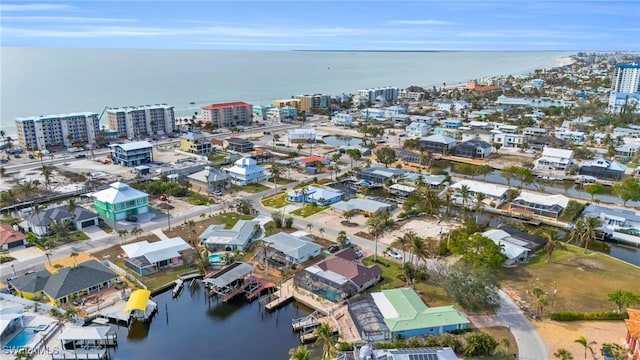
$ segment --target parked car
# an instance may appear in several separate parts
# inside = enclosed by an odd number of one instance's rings
[[[28,155],[29,159],[35,159],[35,156],[32,154],[30,154]]]
[[[126,221],[133,222],[137,222],[138,219],[137,218],[135,215],[127,215],[125,219]]]
[[[363,252],[360,250],[355,250],[355,252],[356,258],[360,258],[364,256]]]
[[[75,155],[75,158],[78,159],[86,158],[87,157],[86,154],[78,154],[80,155]]]
[[[221,196],[223,195],[222,191],[218,190],[216,190],[212,192],[215,196]]]
[[[402,255],[392,249],[387,249],[386,253],[391,257],[396,259],[401,260],[403,258]]]
[[[340,250],[340,247],[337,245],[331,245],[328,249],[330,253],[334,253]]]

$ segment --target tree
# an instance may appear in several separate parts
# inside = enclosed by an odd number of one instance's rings
[[[572,354],[567,350],[563,348],[559,348],[553,355],[558,359],[563,360],[573,360],[574,358]]]
[[[500,266],[504,263],[505,257],[501,252],[502,248],[501,246],[497,244],[487,237],[479,233],[475,233],[469,237],[466,247],[463,251],[463,255],[462,259],[474,267],[496,268]]]
[[[587,350],[588,352],[588,349],[592,356],[595,354],[594,350],[592,347],[592,345],[598,344],[594,341],[588,341],[588,340],[585,336],[581,336],[577,339],[573,341],[583,346],[584,348],[584,360],[588,359],[587,358]]]
[[[28,347],[24,347],[20,349],[20,350],[16,352],[14,360],[33,360],[34,358],[33,354],[30,352]]]
[[[380,234],[386,225],[386,220],[379,214],[371,216],[366,220],[366,224],[369,228],[370,232],[374,237],[374,261],[378,262],[377,261],[378,247],[378,238]]]
[[[121,242],[124,243],[124,239],[125,240],[128,233],[129,233],[128,230],[124,229],[120,229],[116,231],[121,239]]]
[[[45,179],[45,185],[50,191],[50,184],[51,184],[50,180],[53,172],[53,167],[52,169],[51,165],[42,165],[41,170],[41,174]]]
[[[380,163],[385,165],[385,167],[388,167],[388,165],[396,161],[396,155],[394,150],[388,147],[387,147],[380,149],[375,152],[376,157],[376,161]]]
[[[426,260],[429,255],[429,250],[427,244],[423,238],[418,236],[415,236],[410,239],[410,247],[412,254],[412,260],[415,260],[415,267],[417,268],[419,260]]]
[[[75,266],[77,266],[78,265],[76,257],[77,258],[79,255],[79,253],[78,253],[74,251],[75,252],[70,253],[70,255],[69,255],[74,261]]]
[[[591,200],[593,200],[595,195],[604,193],[605,188],[603,184],[599,183],[590,183],[592,184],[587,184],[583,186],[583,188],[586,192],[590,194],[591,198]]]
[[[63,243],[67,241],[71,232],[69,227],[73,226],[69,220],[64,220],[52,223],[51,229],[54,234],[56,241],[60,243]]]
[[[403,252],[403,262],[405,261],[406,257],[406,251],[410,246],[411,240],[410,242],[410,237],[412,236],[416,236],[415,232],[412,230],[408,230],[408,231],[401,235],[396,237],[392,243],[389,245],[397,249],[401,249]]]
[[[548,241],[545,245],[544,249],[547,254],[547,258],[546,262],[549,263],[552,255],[557,245],[557,230],[553,229],[550,229],[546,231],[541,235]]]
[[[336,240],[340,247],[345,248],[347,244],[347,235],[345,231],[343,230],[341,230],[338,234],[337,238]]]
[[[628,178],[620,182],[618,182],[613,185],[613,193],[620,198],[625,206],[628,201],[640,201],[640,183],[634,178]]]
[[[484,193],[480,192],[476,192],[475,195],[475,203],[474,210],[476,214],[476,223],[480,223],[480,216],[482,212],[483,205],[483,201],[484,201],[486,196]]]
[[[290,349],[289,352],[289,360],[311,360],[312,358],[312,352],[304,345],[302,345],[295,348]]]
[[[613,343],[613,344],[608,343],[604,343],[601,348],[601,354],[606,357],[615,359],[616,360],[623,360],[627,358],[627,350],[622,346],[618,344]]]
[[[310,233],[312,232],[313,226],[311,223],[308,223],[306,226]]]
[[[618,290],[608,294],[608,300],[615,303],[618,308],[618,313],[622,313],[628,306],[632,306],[640,304],[640,295],[637,295],[630,291],[622,290]]]
[[[498,345],[494,338],[489,334],[484,332],[471,332],[473,333],[468,333],[465,337],[467,344],[464,350],[464,356],[474,356],[491,355],[494,351]]]
[[[66,205],[67,210],[71,213],[73,213],[73,212],[78,206],[75,199],[73,198],[69,198],[67,202],[67,207]]]
[[[324,228],[320,228],[319,231],[321,239],[324,240],[324,236],[323,236],[325,232],[325,229]]]
[[[567,204],[567,206],[564,211],[564,216],[568,218],[569,221],[573,221],[581,214],[585,207],[585,205],[584,204],[574,200],[569,200]]]
[[[271,166],[271,173],[274,179],[275,188],[276,194],[277,192],[277,183],[285,169],[281,164],[273,162]]]
[[[335,343],[337,342],[337,337],[332,329],[328,323],[322,323],[313,331],[317,338],[315,343],[322,344],[322,359],[331,359],[336,353]]]
[[[513,180],[516,176],[516,174],[519,168],[515,166],[510,166],[503,169],[502,169],[500,173],[503,178],[507,180],[507,183],[510,188],[511,185],[511,180]]]
[[[590,217],[582,217],[575,223],[572,229],[571,229],[567,238],[567,242],[570,243],[580,244],[580,245],[584,246],[584,252],[586,253],[589,245],[592,240],[596,239],[598,230],[601,226],[603,221],[598,218]]]
[[[143,229],[137,226],[130,230],[130,234],[135,237],[137,238],[144,232]]]
[[[470,193],[470,189],[468,185],[462,185],[460,188],[460,193],[462,196],[462,203],[463,207],[466,207],[466,202],[468,199]]]

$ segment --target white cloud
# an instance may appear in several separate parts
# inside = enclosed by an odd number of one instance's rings
[[[393,20],[389,21],[390,24],[403,25],[454,25],[455,23],[448,21],[439,20],[431,19],[420,19],[416,20]]]
[[[136,19],[114,18],[105,18],[83,17],[52,16],[5,16],[1,19],[6,22],[45,22],[68,23],[104,23],[127,22],[136,22]]]
[[[0,5],[0,12],[20,12],[43,11],[47,11],[68,10],[74,8],[67,4],[36,3],[30,4],[6,4]]]
[[[269,42],[254,42],[232,41],[199,41],[192,44],[199,45],[226,46],[259,46],[282,47],[307,47],[311,45],[302,43],[291,43]]]

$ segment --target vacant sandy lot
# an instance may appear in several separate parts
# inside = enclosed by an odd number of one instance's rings
[[[397,237],[401,236],[410,230],[414,231],[419,237],[427,238],[440,239],[440,234],[447,234],[452,230],[459,228],[462,224],[447,220],[440,220],[433,218],[426,218],[410,220],[403,224],[400,229],[389,232],[385,232],[379,240],[381,242],[388,245]]]
[[[552,354],[560,348],[567,349],[577,359],[584,357],[584,347],[573,341],[581,336],[585,336],[589,342],[596,340],[597,344],[592,346],[594,351],[599,355],[602,344],[607,343],[615,343],[623,345],[626,332],[626,327],[623,321],[587,321],[565,322],[559,322],[548,320],[533,322],[533,324],[543,339],[547,348],[550,359],[556,358]]]

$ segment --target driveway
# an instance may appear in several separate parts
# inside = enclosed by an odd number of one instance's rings
[[[546,347],[542,339],[539,335],[536,330],[517,305],[502,291],[500,291],[500,308],[494,316],[497,321],[509,327],[516,340],[519,351],[519,360],[537,360],[548,359]]]

